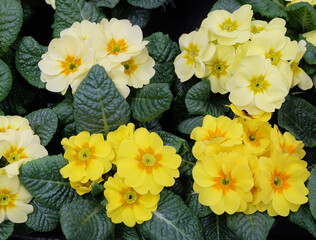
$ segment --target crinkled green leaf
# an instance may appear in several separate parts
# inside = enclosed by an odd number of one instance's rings
[[[213,6],[211,10],[211,11],[218,10],[225,10],[232,13],[233,12],[241,7],[243,5],[237,0],[218,0]]]
[[[5,53],[1,56],[1,60],[5,62],[8,66],[11,72],[13,82],[15,80],[18,74],[19,74],[17,68],[16,70],[15,59],[16,52],[13,46],[11,45],[7,52]]]
[[[214,94],[211,92],[209,80],[206,79],[196,84],[191,88],[189,90],[186,95],[185,102],[187,108],[190,114],[197,115],[203,115],[203,116],[208,114],[213,116],[218,117],[225,114],[229,109],[228,107],[225,107],[225,105],[229,105],[229,100],[220,94]]]
[[[109,235],[111,235],[114,230],[114,225],[108,217],[107,218],[105,207],[102,206],[93,201],[85,200],[79,200],[71,203],[65,204],[61,207],[60,212],[60,219],[61,227],[66,239],[71,240],[81,240],[94,239],[98,240],[107,239]]]
[[[117,129],[121,125],[128,123],[130,118],[130,107],[125,99],[118,91],[110,77],[107,74],[103,66],[95,65],[90,71],[78,88],[74,95],[74,100],[73,104],[74,108],[74,115],[77,131],[80,132],[85,130],[91,133],[103,133],[105,136],[110,131]]]
[[[14,228],[14,223],[8,220],[5,221],[0,224],[0,238],[1,240],[5,240],[8,239],[13,232]]]
[[[25,116],[29,121],[31,127],[35,133],[35,134],[39,136],[41,141],[41,145],[45,146],[50,142],[54,135],[57,129],[58,123],[58,118],[54,111],[48,108],[44,109],[41,109],[33,112]]]
[[[73,121],[73,123],[71,123],[65,126],[63,130],[63,137],[69,138],[70,137],[76,135],[77,131],[76,130],[76,125]]]
[[[305,32],[313,30],[316,26],[316,13],[312,5],[306,2],[300,2],[295,4],[291,4],[290,6],[286,7],[286,11],[288,15],[289,19],[288,23],[293,27],[297,29],[301,29],[303,33],[304,32]]]
[[[29,213],[28,218],[26,224],[27,226],[36,231],[43,232],[47,232],[51,231],[56,228],[59,222],[59,215],[58,210],[55,210],[48,207],[33,199],[30,203],[33,207],[34,211],[30,214]]]
[[[102,194],[104,190],[103,183],[100,184],[96,182],[94,182],[91,187],[91,193],[93,196],[97,196],[101,194],[101,192]]]
[[[53,33],[54,37],[59,37],[60,33],[63,29],[69,28],[75,22],[80,22],[85,19],[94,22],[100,22],[105,16],[94,3],[90,2],[86,2],[85,0],[56,0],[56,9],[54,17],[53,29],[54,29]]]
[[[139,232],[146,238],[153,240],[188,239],[200,240],[204,239],[202,233],[202,229],[199,221],[195,214],[189,209],[181,198],[172,192],[167,190],[163,190],[160,195],[160,200],[158,203],[158,207],[157,211],[153,212],[153,217],[149,220],[140,225],[137,225]]]
[[[212,212],[209,206],[202,205],[199,201],[198,199],[199,197],[198,193],[197,193],[192,190],[188,192],[187,192],[186,196],[185,201],[188,207],[196,214],[199,219],[208,215]]]
[[[312,147],[316,146],[316,108],[306,101],[300,98],[289,95],[286,98],[286,99],[278,113],[278,124],[282,127],[289,131],[292,135],[296,137],[297,139],[302,140],[307,147]]]
[[[67,162],[62,155],[56,155],[54,156],[48,156],[35,160],[30,161],[23,165],[20,169],[19,179],[22,184],[27,190],[37,201],[50,208],[58,210],[63,204],[71,202],[79,198],[79,196],[74,189],[72,189],[68,180],[62,177],[60,173],[60,169],[65,166]]]
[[[313,80],[314,87],[316,90],[316,74],[314,75],[312,80]]]
[[[183,139],[177,136],[167,132],[163,131],[157,131],[157,133],[162,139],[165,145],[171,146],[175,148],[177,153],[182,152],[183,154],[188,151],[189,151],[188,147],[186,145],[186,140]]]
[[[21,3],[15,0],[1,0],[0,3],[0,56],[7,52],[11,44],[15,41],[17,37],[23,22],[23,12],[22,8]]]
[[[311,213],[315,220],[316,218],[316,167],[315,165],[311,171],[311,174],[309,178],[308,185],[307,185],[309,192],[309,196],[308,194],[310,209]]]
[[[273,224],[275,220],[274,218],[269,216],[267,213],[255,212],[254,214],[248,215],[247,215],[243,213],[236,213],[232,215],[227,215],[227,220],[226,218],[227,226],[227,227],[235,233],[240,239],[247,240],[257,240],[266,239],[268,235],[272,225]]]
[[[39,88],[45,88],[45,83],[40,80],[41,71],[38,66],[38,62],[41,60],[41,56],[47,51],[47,47],[39,45],[36,40],[29,36],[23,38],[20,42],[17,48],[15,57],[16,67],[21,75],[32,85]]]
[[[289,216],[289,220],[294,223],[306,229],[315,237],[316,237],[316,221],[313,217],[309,208],[309,205],[307,204],[300,206],[299,210],[296,212],[290,212]]]
[[[73,110],[73,106],[72,101],[70,101],[67,99],[65,99],[65,100],[56,105],[52,110],[56,113],[57,116],[59,121],[62,125],[66,125],[71,123],[74,122]]]
[[[252,9],[256,12],[260,13],[261,15],[269,18],[282,17],[287,17],[287,15],[285,11],[285,7],[281,2],[280,0],[238,0],[243,4],[248,4],[252,5]]]
[[[197,160],[194,157],[191,151],[189,151],[184,154],[181,155],[182,159],[182,161],[179,170],[181,174],[182,175],[186,176],[190,178],[192,178],[192,170],[195,165]]]
[[[196,116],[198,117],[194,117],[186,119],[180,123],[177,127],[177,130],[182,133],[185,134],[190,135],[192,131],[195,127],[202,126],[203,121],[204,117],[205,116]]]
[[[7,97],[10,91],[12,84],[12,75],[10,69],[6,63],[1,60],[0,61],[0,101],[1,101]]]
[[[159,124],[159,119],[155,118],[157,119],[150,120],[152,121],[144,122],[136,122],[135,124],[136,128],[143,127],[147,129],[149,131],[162,131],[162,127],[160,123]]]
[[[153,83],[145,86],[137,91],[135,97],[131,101],[131,106],[134,119],[143,122],[151,121],[170,108],[171,102],[173,96],[169,88],[168,84],[164,83]]]
[[[120,0],[97,0],[96,6],[98,7],[102,7],[113,8],[118,4]]]
[[[135,227],[131,228],[132,227],[127,227],[126,225],[122,224],[116,224],[115,226],[115,230],[114,235],[111,236],[107,239],[110,240],[114,240],[112,239],[119,240],[140,240],[139,236],[138,235]]]
[[[155,71],[156,71],[154,76],[150,79],[150,83],[166,83],[171,87],[176,79],[177,78],[175,73],[174,66],[173,62],[168,62],[166,63],[156,63],[154,67]]]
[[[164,4],[167,0],[149,0],[151,1],[145,0],[127,0],[127,2],[136,7],[139,7],[147,9],[151,9],[156,8]]]
[[[306,41],[306,51],[303,57],[303,58],[306,62],[307,63],[312,65],[314,64],[315,66],[316,62],[316,47],[312,44],[310,42]],[[303,38],[300,34],[300,39],[305,39],[305,40],[307,39]],[[315,69],[315,67],[311,67],[314,69]]]
[[[314,66],[307,63],[306,63],[304,59],[302,59],[299,64],[300,67],[310,76],[311,76],[316,73],[316,68]],[[316,58],[316,49],[315,47],[315,52],[311,54],[310,54],[312,50],[308,50],[308,53],[305,52],[304,58],[305,57],[307,53],[311,59],[315,56],[315,60]],[[312,45],[309,43],[306,44],[306,45],[308,49],[308,45]],[[315,87],[315,83],[314,81],[314,85]]]

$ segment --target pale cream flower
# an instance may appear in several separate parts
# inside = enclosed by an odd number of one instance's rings
[[[288,2],[290,2],[285,6],[287,6],[297,3],[302,2],[306,2],[312,5],[312,6],[315,5],[316,5],[316,0],[284,0]]]
[[[303,36],[304,37],[307,39],[305,40],[309,42],[316,47],[316,29],[314,30],[313,30],[309,32],[304,33]]]
[[[255,20],[251,22],[251,27],[250,31],[255,35],[258,35],[262,33],[271,31],[272,30],[278,31],[278,32],[283,34],[284,36],[287,30],[285,26],[286,22],[284,19],[280,18],[274,18],[268,23],[265,21],[259,20]]]
[[[5,133],[8,131],[6,130],[12,129],[18,131],[28,130],[29,131],[32,133],[33,133],[33,131],[30,126],[29,123],[28,119],[24,118],[20,116],[0,116],[0,135],[1,137],[1,133]]]
[[[56,8],[55,0],[45,0],[45,2],[53,7],[53,9],[57,9]]]

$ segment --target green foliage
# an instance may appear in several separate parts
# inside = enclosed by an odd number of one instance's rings
[[[236,10],[240,8],[243,5],[237,0],[218,0],[213,6],[211,10],[211,11],[218,10],[225,10],[232,13]]]
[[[306,41],[306,51],[303,57],[303,58],[306,62],[307,63],[312,65],[314,64],[315,66],[316,62],[316,47],[312,44],[310,42]],[[300,39],[302,39],[307,40],[301,36],[303,35],[300,35]],[[312,67],[314,69],[316,68],[313,66],[309,66]]]
[[[66,98],[66,99],[58,104],[52,109],[56,114],[60,123],[63,125],[66,125],[71,123],[74,122],[73,109],[72,99],[70,99]]]
[[[139,236],[138,235],[135,227],[131,228],[132,227],[128,227],[123,224],[119,224],[115,225],[115,230],[111,237],[107,239],[110,240],[114,239],[117,240],[140,240]]]
[[[284,1],[276,0],[238,0],[243,4],[248,4],[252,5],[252,9],[256,12],[260,13],[262,16],[270,18],[281,17],[286,18],[287,16],[285,9],[285,6],[281,3]]]
[[[105,209],[102,205],[99,205],[93,201],[85,200],[78,200],[71,203],[63,205],[60,210],[60,221],[62,230],[68,240],[79,240],[96,239],[100,240],[102,239],[106,240],[114,230],[114,225],[108,217],[107,217]]]
[[[10,69],[7,64],[0,60],[0,101],[1,101],[5,98],[6,98],[10,91],[12,84],[12,75]]]
[[[167,1],[165,0],[149,0],[151,1],[145,0],[127,0],[127,2],[136,7],[139,7],[147,9],[151,9],[156,8],[162,5]]]
[[[1,240],[5,240],[9,238],[12,233],[14,229],[14,223],[8,220],[5,221],[0,224],[0,238]]]
[[[180,152],[183,154],[190,150],[188,148],[185,140],[177,136],[167,132],[163,131],[157,131],[157,133],[162,139],[165,145],[171,146],[175,148],[177,153],[181,153]]]
[[[104,68],[96,64],[90,71],[78,88],[74,95],[74,100],[73,104],[74,108],[74,118],[78,132],[84,131],[88,131],[91,133],[103,133],[105,136],[110,131],[117,129],[121,125],[128,123],[130,118],[130,108],[124,97],[120,94],[111,79],[107,74]]]
[[[305,2],[298,2],[300,3],[293,4],[287,7],[286,10],[287,13],[289,18],[289,24],[294,28],[302,29],[300,30],[303,32],[305,32],[313,30],[316,26],[316,13],[314,9],[309,3]]]
[[[289,131],[292,135],[296,137],[297,139],[302,140],[307,147],[312,147],[316,146],[316,108],[303,99],[289,95],[286,98],[286,99],[278,113],[278,124],[282,127]]]
[[[316,237],[316,221],[313,217],[309,208],[309,205],[307,204],[300,206],[299,210],[296,212],[291,212],[289,216],[289,220],[294,223],[306,229],[315,237]]]
[[[198,199],[199,197],[198,193],[197,193],[192,190],[191,191],[186,194],[186,196],[185,201],[188,207],[196,214],[198,218],[201,218],[206,216],[212,213],[212,212],[209,206],[205,206],[200,203]],[[191,188],[192,189],[192,185]]]
[[[309,192],[308,198],[309,198],[310,211],[315,220],[316,218],[316,167],[315,165],[311,171],[311,174],[309,178],[308,185],[307,185]]]
[[[204,116],[196,116],[198,117],[194,117],[183,120],[177,127],[177,130],[182,133],[185,134],[190,135],[192,131],[195,127],[201,127],[203,122]]]
[[[102,7],[113,8],[118,4],[120,0],[98,0],[96,4],[97,7]]]

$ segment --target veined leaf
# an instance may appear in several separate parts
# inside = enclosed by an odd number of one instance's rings
[[[308,185],[307,185],[309,192],[308,199],[309,197],[309,204],[311,213],[315,220],[316,218],[316,167],[315,165],[311,171],[311,174],[309,178]]]
[[[0,101],[1,101],[6,98],[10,91],[12,84],[12,75],[10,69],[6,63],[4,63],[0,58]]]
[[[218,10],[225,10],[231,13],[232,13],[236,10],[240,8],[243,5],[237,0],[218,0],[213,6],[211,10],[211,11]]]
[[[285,11],[285,6],[278,0],[238,0],[243,4],[248,4],[252,5],[252,9],[256,12],[260,13],[261,15],[269,18],[282,17],[286,18],[287,16],[286,12]]]
[[[151,9],[156,8],[160,6],[167,1],[165,0],[149,0],[151,1],[145,0],[127,0],[130,4],[136,7],[139,7],[147,9]]]
[[[297,29],[297,28],[302,30],[302,32],[307,32],[313,30],[316,26],[316,13],[312,5],[306,2],[300,2],[287,6],[286,11],[289,17],[289,21],[288,21],[291,26]]]
[[[204,116],[196,116],[198,117],[194,117],[186,119],[179,123],[178,127],[177,125],[177,130],[182,133],[185,134],[190,135],[192,131],[195,127],[201,127],[203,122]]]
[[[13,232],[14,228],[14,223],[8,220],[5,221],[0,224],[0,238],[1,240],[5,240],[8,239]]]
[[[306,229],[315,237],[316,237],[316,221],[313,217],[309,208],[309,205],[307,204],[300,206],[299,210],[296,212],[291,212],[289,215],[289,220],[294,223]]]

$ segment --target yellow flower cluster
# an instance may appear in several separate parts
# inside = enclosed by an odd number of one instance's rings
[[[46,83],[46,88],[50,91],[65,94],[69,86],[69,84],[72,89],[73,94],[94,64],[98,64],[104,67],[107,72],[122,95],[126,98],[129,94],[130,90],[128,86],[136,88],[140,88],[144,85],[149,83],[150,78],[155,74],[154,66],[155,62],[149,55],[146,47],[147,41],[143,41],[143,36],[140,27],[136,26],[132,26],[128,20],[119,20],[114,18],[109,21],[104,19],[99,23],[90,22],[84,19],[81,23],[75,22],[70,28],[63,30],[60,34],[60,38],[52,40],[48,47],[48,51],[42,57],[38,64],[41,71],[41,80]]]
[[[183,83],[195,75],[199,78],[205,78],[209,79],[212,92],[224,94],[229,93],[229,99],[239,110],[245,110],[253,116],[263,112],[273,112],[279,109],[290,89],[296,85],[305,90],[313,86],[311,79],[298,65],[306,50],[306,42],[302,40],[298,43],[285,36],[285,20],[278,18],[273,19],[269,22],[252,20],[253,12],[247,3],[232,13],[222,10],[216,10],[209,13],[206,19],[204,19],[199,30],[180,36],[179,43],[182,53],[177,56],[174,62],[176,74]]]
[[[270,216],[287,216],[290,211],[296,212],[300,206],[308,201],[307,195],[309,190],[303,185],[310,175],[307,169],[307,162],[301,159],[305,156],[304,143],[295,139],[289,132],[281,133],[277,126],[271,127],[268,122],[271,114],[249,115],[232,104],[231,108],[237,116],[232,120],[225,116],[216,118],[209,115],[205,116],[202,127],[196,127],[191,134],[191,138],[196,141],[192,150],[194,155],[198,160],[193,170],[194,183],[193,188],[199,195],[199,202],[204,205],[209,206],[213,212],[217,214],[241,212],[251,214],[257,211],[267,211]]]
[[[88,132],[83,132],[69,139],[63,138],[62,144],[66,150],[64,156],[70,163],[60,170],[64,178],[69,177],[71,185],[80,195],[91,191],[91,185],[94,181],[101,182],[103,174],[107,173],[111,168],[112,164],[116,165],[117,172],[113,176],[108,177],[104,184],[105,189],[104,194],[108,202],[106,207],[109,218],[115,223],[123,223],[130,227],[148,220],[152,218],[152,212],[156,210],[158,202],[160,198],[159,194],[165,186],[170,187],[175,183],[174,178],[180,177],[178,169],[181,163],[181,158],[173,147],[164,145],[162,139],[155,132],[149,132],[144,128],[135,129],[134,124],[130,123],[127,125],[122,125],[115,131],[109,133],[105,142],[101,134],[93,134],[90,136]]]

